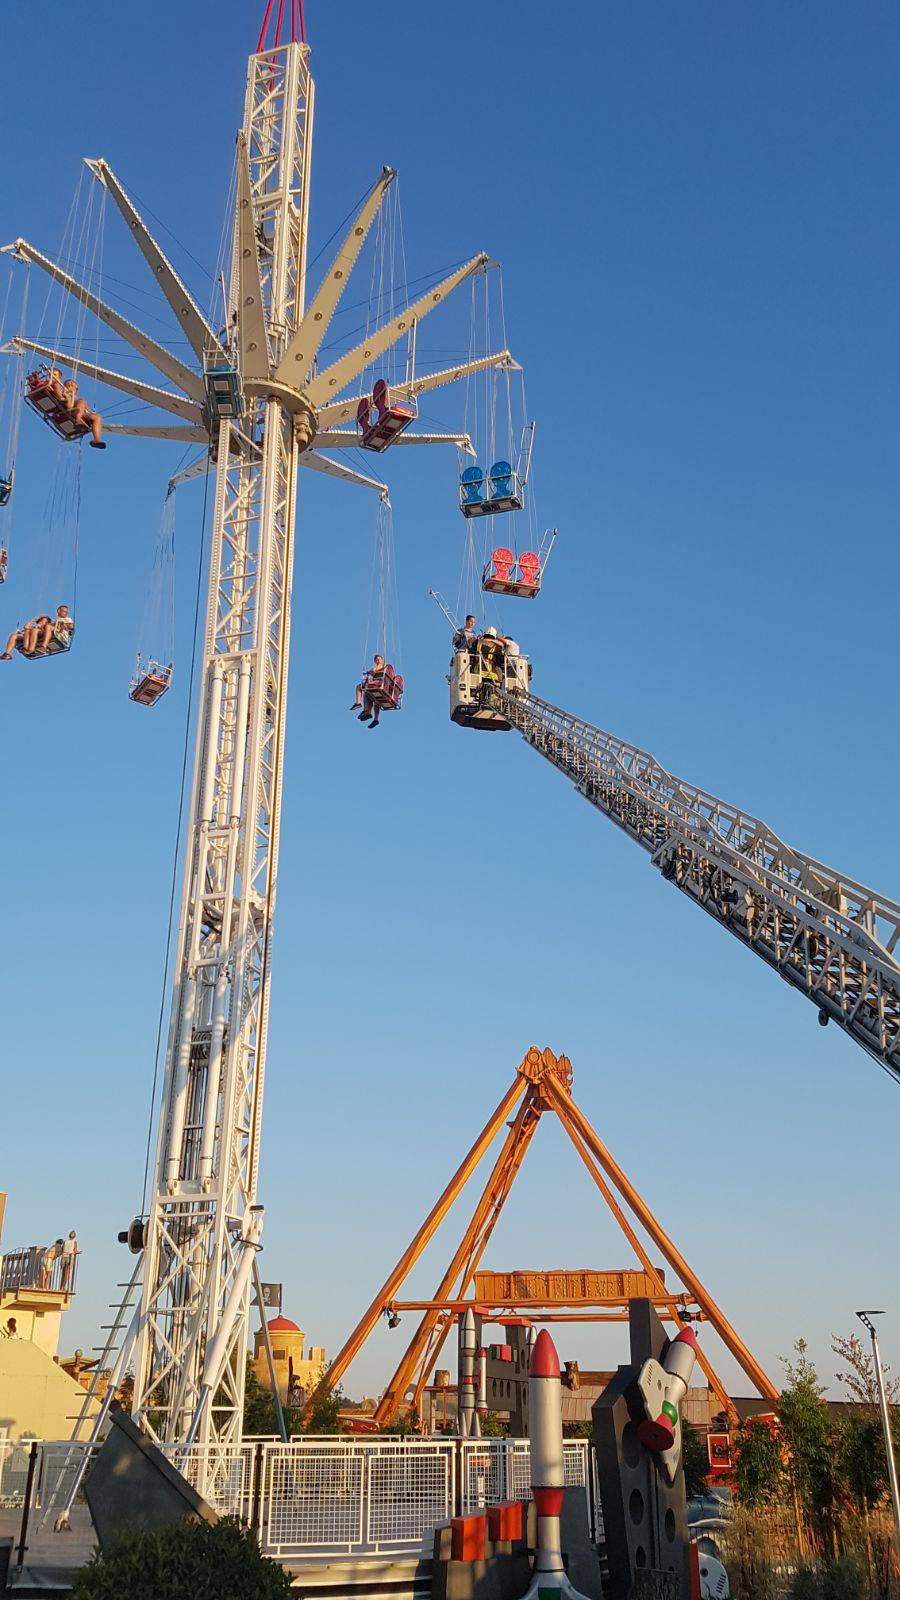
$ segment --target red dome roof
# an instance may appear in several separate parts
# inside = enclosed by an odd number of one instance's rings
[[[280,1332],[285,1331],[300,1332],[302,1331],[295,1322],[282,1316],[279,1316],[269,1321],[268,1326],[270,1331]]]

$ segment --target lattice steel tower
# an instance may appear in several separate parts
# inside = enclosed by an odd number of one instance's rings
[[[308,468],[387,494],[385,485],[320,452],[357,448],[359,433],[339,427],[356,416],[360,393],[340,398],[398,340],[414,343],[418,322],[489,261],[479,253],[327,367],[316,365],[323,338],[395,172],[384,167],[307,309],[305,283],[314,92],[303,34],[280,43],[281,5],[273,43],[267,42],[270,2],[257,50],[249,62],[243,124],[237,143],[237,175],[226,327],[218,333],[200,310],[106,161],[87,162],[122,214],[197,361],[187,365],[104,302],[96,291],[20,238],[9,249],[46,273],[175,386],[164,388],[19,336],[12,344],[99,379],[170,414],[160,423],[107,426],[107,433],[204,443],[209,455],[180,476],[215,470],[215,494],[193,783],[153,1186],[146,1218],[131,1224],[128,1240],[138,1255],[130,1294],[143,1284],[133,1315],[126,1295],[102,1361],[117,1378],[134,1359],[134,1416],[163,1444],[233,1442],[241,1431],[250,1281],[262,1223],[257,1188],[279,839],[298,468]],[[403,403],[479,370],[516,366],[504,350],[420,378],[409,368],[399,393]],[[392,440],[392,448],[418,444],[471,445],[465,435],[409,432]]]

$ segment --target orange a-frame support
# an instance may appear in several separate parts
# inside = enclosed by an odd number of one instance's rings
[[[480,1262],[542,1114],[547,1110],[557,1116],[650,1280],[654,1300],[663,1314],[682,1326],[691,1319],[690,1304],[695,1303],[702,1319],[709,1321],[760,1395],[774,1402],[778,1392],[574,1103],[571,1092],[572,1070],[568,1057],[532,1047],[518,1068],[515,1079],[435,1205],[323,1378],[317,1394],[336,1386],[382,1316],[394,1309],[397,1293],[508,1117],[521,1101],[470,1222],[432,1300],[407,1303],[406,1309],[423,1308],[424,1314],[376,1409],[375,1421],[382,1426],[393,1419],[410,1394],[416,1408]],[[676,1294],[667,1288],[627,1214],[638,1222],[685,1288]],[[734,1412],[726,1389],[703,1350],[697,1356],[712,1388],[729,1415]],[[611,1305],[596,1320],[612,1320],[623,1315],[621,1304]],[[595,1320],[587,1311],[583,1320]]]

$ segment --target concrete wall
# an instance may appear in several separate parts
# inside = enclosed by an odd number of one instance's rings
[[[0,1339],[0,1435],[5,1431],[10,1440],[24,1434],[48,1440],[63,1440],[71,1435],[73,1420],[84,1399],[84,1392],[80,1385],[65,1372],[37,1345],[26,1339]]]

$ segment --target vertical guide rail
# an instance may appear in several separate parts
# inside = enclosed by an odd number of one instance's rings
[[[232,1295],[250,1210],[256,1199],[278,853],[298,451],[293,417],[277,399],[246,394],[244,416],[218,426],[216,484],[195,764],[153,1192],[146,1230],[146,1264],[132,1414],[161,1443],[176,1443],[191,1435],[201,1445],[238,1442],[241,1433],[249,1294]],[[244,120],[266,321],[273,355],[281,351],[303,310],[313,92],[305,46],[293,42],[250,58]],[[220,1355],[225,1337],[225,1362],[198,1420],[207,1349]],[[237,300],[238,260],[233,246],[230,298]]]

